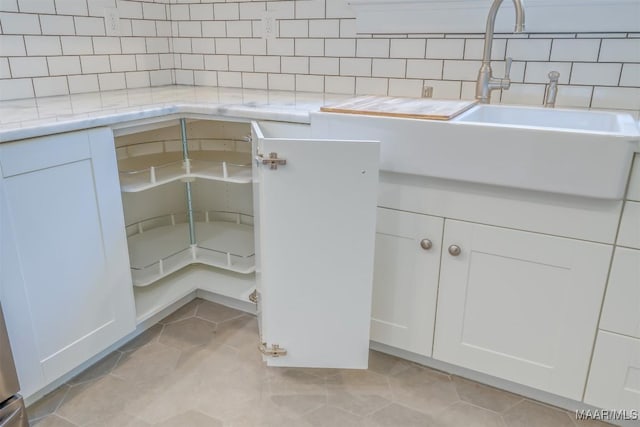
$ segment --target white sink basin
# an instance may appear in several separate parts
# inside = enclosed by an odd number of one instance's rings
[[[569,110],[529,107],[483,105],[479,105],[455,118],[455,122],[527,127],[532,127],[559,130],[566,130],[584,132],[621,133],[628,124],[633,125],[633,121],[628,122],[629,116],[608,112],[581,110]]]
[[[381,141],[381,170],[539,191],[603,199],[622,200],[634,152],[640,144],[640,135],[636,124],[630,115],[609,112],[484,105],[479,105],[448,122],[328,113],[312,113],[312,132],[319,137],[362,139],[376,139]]]

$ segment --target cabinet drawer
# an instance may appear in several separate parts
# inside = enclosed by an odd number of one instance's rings
[[[629,249],[617,247],[615,252],[601,321],[600,328],[609,331],[640,338],[640,250]]]
[[[633,165],[631,175],[627,196],[627,200],[640,201],[640,154],[636,154]]]
[[[587,403],[602,408],[610,408],[630,411],[635,410],[640,410],[640,340],[604,331],[599,331],[584,401]]]
[[[640,202],[627,201],[625,204],[617,240],[617,245],[639,249],[640,249]]]

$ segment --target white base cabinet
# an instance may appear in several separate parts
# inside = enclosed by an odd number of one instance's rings
[[[371,328],[371,340],[397,348],[426,356],[431,356],[440,263],[441,245],[444,219],[437,217],[382,208],[378,209],[374,272],[373,298]]]
[[[582,399],[611,254],[612,246],[450,220],[445,220],[444,251],[442,259],[434,351],[434,358],[576,400]],[[461,249],[458,255],[454,245]]]
[[[604,331],[599,331],[596,344],[587,389],[585,395],[585,402],[594,406],[607,409],[631,410],[640,411],[640,339],[633,338]]]
[[[0,221],[2,248],[0,256],[0,293],[23,394],[28,396],[81,364],[135,329],[135,312],[113,138],[111,129],[103,128],[4,144],[0,145],[1,189],[2,207]]]

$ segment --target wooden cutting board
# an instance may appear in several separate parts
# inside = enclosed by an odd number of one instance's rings
[[[347,100],[338,104],[321,107],[321,111],[328,112],[396,117],[438,120],[449,120],[470,108],[477,103],[477,101],[459,100],[437,100],[426,98],[408,98],[373,96],[364,96]]]

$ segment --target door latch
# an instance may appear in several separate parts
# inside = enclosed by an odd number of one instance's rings
[[[278,158],[278,154],[274,152],[269,153],[269,157],[265,159],[264,155],[260,154],[256,155],[256,160],[258,164],[269,165],[271,170],[277,170],[279,165],[286,165],[287,163],[286,159]]]

